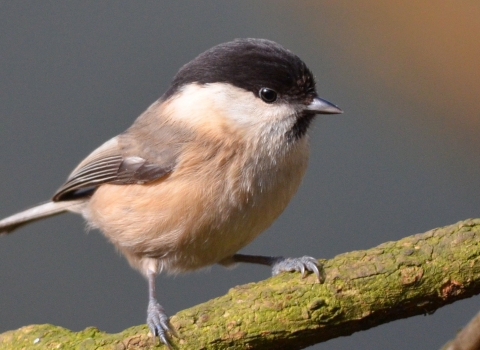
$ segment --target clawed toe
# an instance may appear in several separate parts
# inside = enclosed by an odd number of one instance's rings
[[[274,276],[282,272],[299,272],[302,274],[302,278],[306,276],[305,271],[314,273],[317,277],[321,284],[325,279],[325,275],[322,264],[317,261],[314,257],[304,256],[299,258],[280,258],[273,264],[272,269],[272,273]]]
[[[172,349],[172,348],[168,340],[167,333],[174,334],[174,333],[169,322],[168,316],[166,315],[162,306],[154,299],[150,299],[147,311],[147,324],[151,332],[154,337],[158,336],[161,342],[166,345],[168,349]]]

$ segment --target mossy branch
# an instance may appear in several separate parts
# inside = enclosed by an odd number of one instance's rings
[[[326,282],[320,285],[312,274],[302,279],[299,274],[287,273],[260,282],[234,287],[225,295],[180,312],[170,319],[180,338],[171,338],[175,349],[298,349],[333,338],[347,335],[395,320],[421,314],[431,313],[442,306],[480,293],[480,219],[470,219],[453,225],[435,229],[394,242],[389,242],[368,250],[350,252],[325,261]],[[97,349],[148,349],[155,348],[146,326],[136,326],[118,334],[106,334],[93,327],[77,333],[59,327],[48,325],[34,325],[0,334],[0,349],[60,348]]]

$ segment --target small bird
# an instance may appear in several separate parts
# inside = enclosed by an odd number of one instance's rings
[[[343,112],[337,106],[318,97],[313,74],[299,57],[273,41],[249,38],[236,40],[218,45],[204,52],[181,68],[165,93],[137,118],[129,129],[101,145],[78,165],[50,201],[6,218],[0,221],[0,233],[8,233],[27,223],[65,212],[81,213],[90,227],[99,229],[127,259],[130,264],[147,278],[149,289],[147,322],[152,334],[170,348],[168,335],[174,334],[168,318],[155,296],[155,276],[161,272],[178,273],[195,270],[217,263],[227,266],[240,262],[255,263],[271,266],[274,275],[284,271],[314,272],[321,279],[321,265],[312,257],[291,258],[243,255],[236,253],[270,226],[285,208],[299,186],[307,167],[309,152],[308,129],[316,114],[337,114]]]

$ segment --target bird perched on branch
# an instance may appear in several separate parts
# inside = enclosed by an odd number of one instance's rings
[[[321,266],[312,257],[290,258],[241,255],[236,252],[249,243],[270,225],[281,214],[296,191],[306,170],[309,151],[307,130],[316,114],[332,114],[343,113],[338,107],[318,97],[314,77],[301,59],[275,42],[262,39],[238,39],[211,48],[182,67],[176,75],[167,91],[142,114],[126,131],[103,144],[78,165],[50,201],[0,221],[0,233],[8,233],[24,224],[67,211],[81,213],[91,227],[100,229],[135,268],[148,279],[150,297],[147,314],[147,323],[152,333],[169,347],[168,334],[171,330],[167,316],[155,296],[155,277],[159,272],[177,273],[199,269],[216,263],[229,265],[241,262],[258,263],[271,266],[274,274],[284,271],[312,271],[320,280]]]

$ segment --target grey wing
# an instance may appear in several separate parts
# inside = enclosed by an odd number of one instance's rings
[[[158,179],[172,171],[176,164],[176,156],[172,156],[153,162],[136,155],[130,155],[121,146],[119,137],[115,137],[101,146],[85,159],[70,175],[64,185],[59,188],[53,197],[53,201],[71,200],[91,195],[99,185],[107,183],[118,184],[143,184]]]

